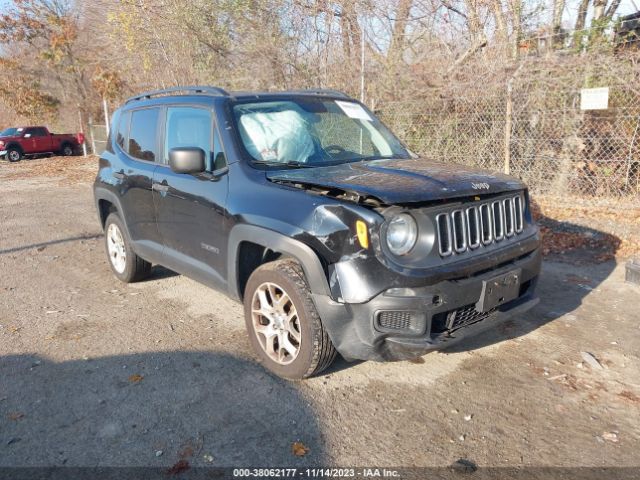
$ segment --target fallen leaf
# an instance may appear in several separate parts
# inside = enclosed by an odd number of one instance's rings
[[[302,442],[294,442],[291,447],[292,453],[296,456],[300,457],[304,456],[309,452],[309,448],[305,446]]]
[[[137,374],[133,374],[128,377],[129,382],[133,383],[137,383],[141,382],[144,378],[144,376]]]
[[[181,459],[185,459],[193,456],[194,451],[192,446],[186,445],[178,454]]]
[[[634,403],[640,403],[640,396],[639,396],[628,390],[625,390],[617,394],[619,396]]]
[[[10,420],[16,421],[21,419],[24,418],[24,413],[20,412],[13,412],[7,415]]]
[[[186,471],[190,469],[190,467],[189,462],[183,459],[181,460],[180,460],[167,470],[167,474],[172,475],[177,475]]]

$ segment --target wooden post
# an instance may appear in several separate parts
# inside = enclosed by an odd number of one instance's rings
[[[92,148],[92,154],[96,154],[95,140],[93,132],[93,126],[92,119],[93,118],[89,117],[89,131],[91,140]]]
[[[108,106],[106,97],[103,97],[103,103],[104,113],[106,132],[107,136],[109,135],[110,131]]]
[[[510,148],[511,138],[513,105],[512,94],[513,87],[512,86],[513,76],[507,83],[507,95],[505,119],[504,151],[504,174],[510,174]]]
[[[510,174],[511,160],[510,148],[511,140],[511,135],[513,119],[513,100],[512,96],[513,88],[513,84],[524,64],[524,60],[518,66],[507,82],[507,94],[505,118],[504,152],[504,174]]]

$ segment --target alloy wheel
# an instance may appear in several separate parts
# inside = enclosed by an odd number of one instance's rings
[[[271,360],[281,365],[291,364],[299,354],[301,342],[301,331],[299,317],[295,305],[285,290],[275,283],[268,282],[260,285],[254,292],[252,302],[252,314],[253,329],[261,347]]]
[[[115,223],[111,223],[107,230],[107,243],[109,258],[114,269],[119,273],[123,273],[126,267],[126,251],[124,239],[121,231]]]

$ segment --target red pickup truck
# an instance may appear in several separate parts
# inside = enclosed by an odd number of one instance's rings
[[[29,126],[25,127],[15,127],[6,129],[0,132],[0,156],[5,156],[8,160],[13,162],[21,160],[24,156],[37,155],[51,153],[67,156],[77,153],[84,140],[83,134],[56,134],[50,133],[46,127],[40,126]]]

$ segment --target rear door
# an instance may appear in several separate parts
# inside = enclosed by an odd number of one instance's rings
[[[226,245],[224,233],[225,206],[228,190],[226,159],[219,140],[212,109],[188,105],[167,106],[165,113],[165,125],[163,131],[163,164],[154,172],[154,193],[158,229],[164,245],[163,262],[167,267],[190,276],[204,284],[223,289],[226,284]],[[168,165],[169,150],[177,147],[197,147],[204,150],[207,161],[207,171],[199,174],[181,174],[173,172]]]
[[[136,252],[148,260],[156,260],[160,258],[162,247],[155,219],[155,211],[152,192],[152,179],[160,158],[159,127],[161,108],[153,107],[126,111],[120,114],[116,136],[116,147],[118,159],[112,166],[112,175],[121,204],[127,227]]]

